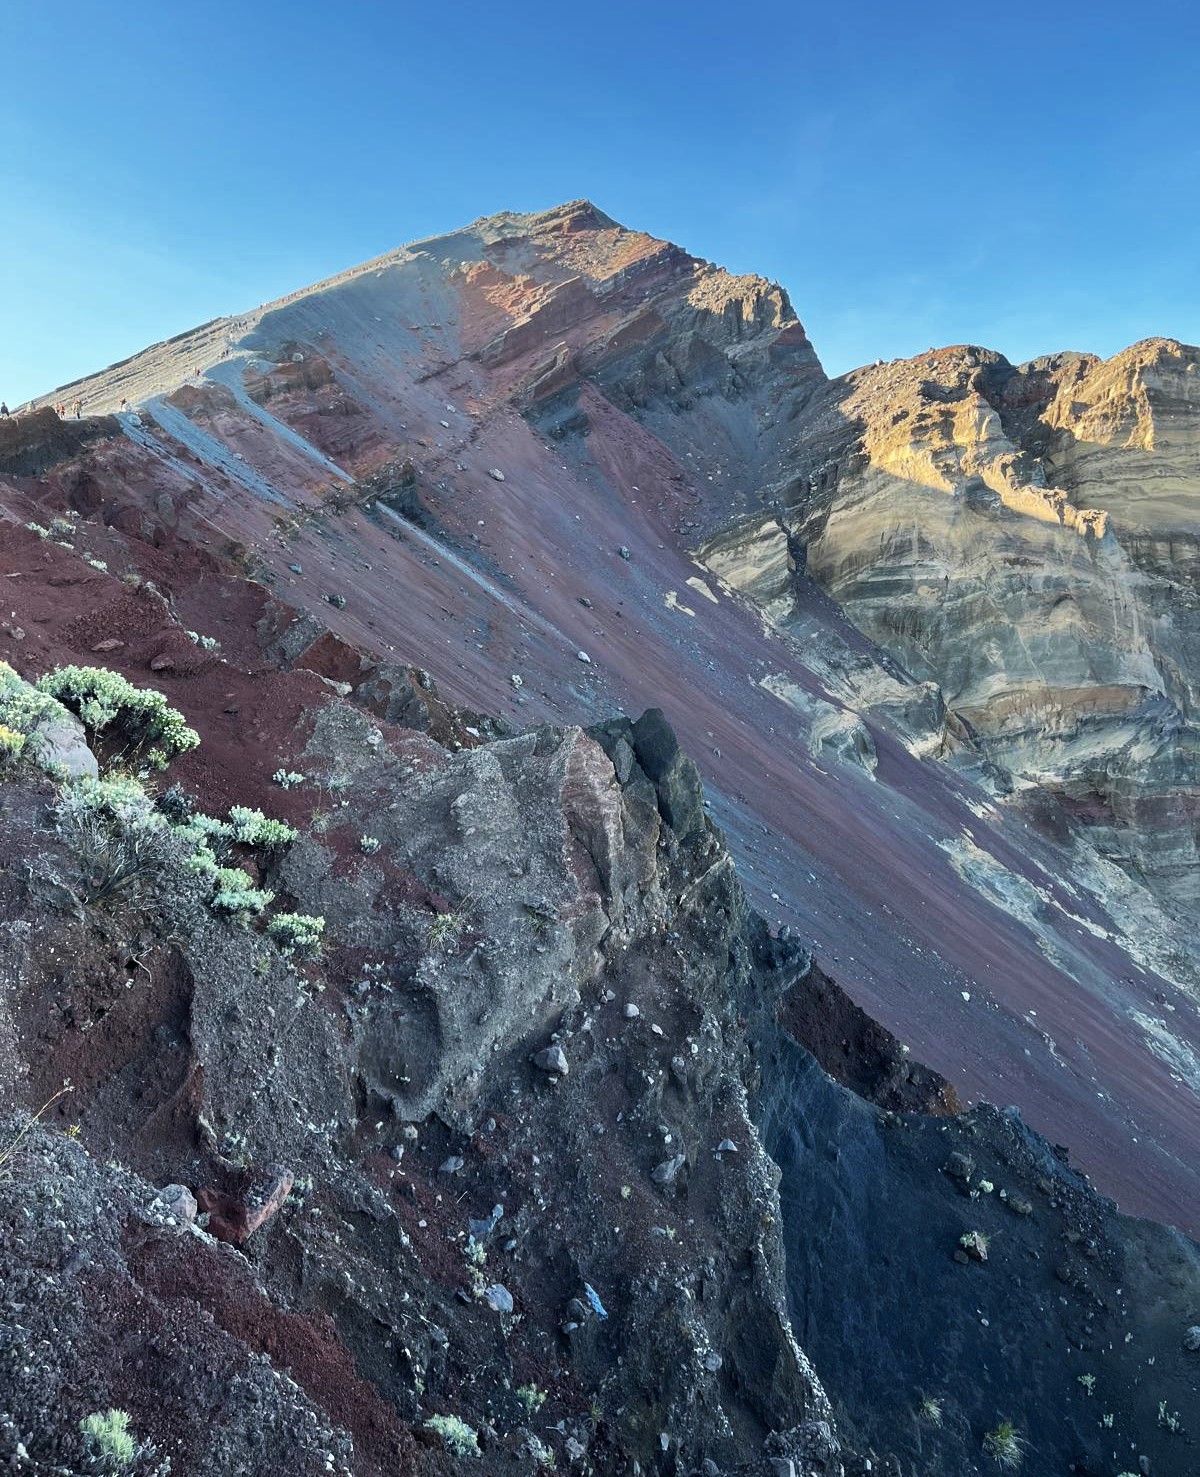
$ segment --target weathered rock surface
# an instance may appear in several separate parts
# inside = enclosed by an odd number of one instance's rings
[[[1015,368],[991,351],[960,347],[862,370],[823,387],[800,408],[762,496],[777,509],[774,519],[745,521],[707,546],[706,562],[765,606],[783,627],[804,630],[805,614],[793,612],[797,578],[812,579],[912,677],[932,684],[969,746],[942,746],[983,777],[993,792],[1040,819],[1047,802],[1074,837],[1081,871],[1114,863],[1128,876],[1129,901],[1112,900],[1140,958],[1194,987],[1197,981],[1184,943],[1200,893],[1195,820],[1199,773],[1194,715],[1200,648],[1193,611],[1200,434],[1196,381],[1200,352],[1167,340],[1151,340],[1105,362],[1066,354]],[[860,688],[860,706],[879,711],[868,688]]]

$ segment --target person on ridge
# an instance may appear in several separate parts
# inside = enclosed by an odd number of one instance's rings
[[[0,402],[0,417],[7,418],[10,416],[10,412],[6,402]]]

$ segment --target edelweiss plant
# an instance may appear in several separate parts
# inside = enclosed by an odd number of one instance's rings
[[[120,674],[107,669],[71,665],[41,677],[36,685],[38,690],[74,712],[93,733],[114,732],[125,738],[142,758],[154,768],[165,769],[171,759],[198,746],[199,734],[187,725],[182,715],[169,705],[164,695],[156,690],[136,688]]]

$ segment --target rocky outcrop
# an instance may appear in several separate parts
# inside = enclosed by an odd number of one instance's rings
[[[1082,841],[1147,885],[1181,951],[1174,978],[1196,985],[1182,953],[1187,911],[1197,903],[1195,677],[1199,647],[1192,617],[1194,433],[1196,351],[1155,339],[1104,363],[1084,356],[1062,356],[1015,368],[997,354],[973,348],[950,349],[855,372],[807,402],[777,463],[782,479],[767,491],[778,513],[711,540],[703,557],[726,580],[756,599],[785,629],[793,625],[797,583],[812,579],[913,678],[933,684],[970,746],[942,746],[984,777],[995,795],[1036,791],[1057,801]]]
[[[79,891],[76,832],[56,824],[56,797],[32,769],[11,774],[3,830],[7,924],[0,934],[0,998],[19,1024],[0,1140],[0,1268],[13,1311],[0,1364],[0,1449],[13,1460],[89,1470],[88,1416],[123,1411],[137,1446],[134,1471],[349,1474],[440,1473],[466,1440],[482,1473],[519,1473],[554,1462],[592,1471],[774,1475],[783,1460],[808,1477],[852,1477],[917,1461],[935,1477],[983,1472],[987,1433],[1007,1420],[1046,1469],[1100,1462],[1114,1439],[1165,1471],[1185,1447],[1192,1358],[1180,1332],[1200,1291],[1200,1256],[1183,1237],[1122,1218],[1010,1111],[959,1114],[955,1091],[855,1008],[799,944],[750,913],[696,775],[660,712],[583,731],[546,727],[455,752],[414,731],[391,728],[329,694],[297,761],[339,797],[334,812],[255,870],[283,905],[324,919],[324,956],[304,963],[248,919],[231,924],[169,847],[148,853],[119,897]],[[49,1101],[42,1126],[10,1115],[24,1094]],[[160,802],[173,815],[187,798],[175,787]],[[151,1339],[155,1359],[121,1358]]]
[[[367,1474],[441,1468],[413,1442],[441,1412],[477,1431],[489,1471],[527,1471],[530,1449],[611,1469],[689,1470],[704,1460],[764,1473],[763,1441],[833,1415],[819,1380],[792,1337],[786,1306],[774,1170],[748,1117],[755,1072],[743,1023],[775,993],[727,853],[704,815],[698,777],[659,713],[598,732],[544,729],[455,753],[416,733],[387,729],[331,696],[306,744],[304,768],[337,776],[337,815],[258,875],[303,912],[325,918],[326,958],[306,967],[211,911],[195,878],[161,847],[140,866],[114,913],[85,893],[82,908],[55,905],[72,887],[74,832],[54,833],[54,797],[23,774],[4,826],[8,855],[28,858],[27,889],[12,911],[40,929],[10,928],[0,942],[4,999],[21,1021],[40,1017],[49,987],[69,1006],[50,1031],[26,1040],[16,1066],[33,1085],[55,1080],[70,1062],[77,1145],[41,1132],[13,1147],[20,1178],[39,1177],[46,1209],[60,1196],[73,1203],[53,1272],[35,1270],[47,1250],[30,1231],[6,1242],[7,1286],[21,1290],[24,1340],[64,1334],[78,1273],[110,1315],[84,1338],[61,1337],[58,1368],[0,1374],[10,1437],[39,1461],[74,1450],[88,1409],[124,1408],[148,1456],[171,1453],[174,1472],[199,1472],[214,1461],[260,1473],[321,1465]],[[186,1442],[172,1441],[173,1396],[201,1374],[184,1329],[196,1318],[233,1372],[263,1351],[292,1372],[296,1432],[258,1456],[239,1424],[187,1422]],[[106,1369],[106,1356],[148,1323],[157,1331],[157,1372],[127,1379]],[[129,990],[108,983],[129,932],[140,940]],[[131,1172],[99,1169],[85,1150],[110,1156],[117,1141]],[[252,1402],[234,1374],[210,1398]],[[257,1376],[268,1404],[282,1399],[273,1366]],[[103,1222],[103,1248],[84,1249],[83,1226]],[[217,1243],[258,1248],[253,1269]],[[80,1028],[86,1000],[103,1024],[93,1036]],[[331,1378],[355,1364],[361,1372],[336,1389]],[[0,1217],[18,1212],[0,1190]],[[159,1197],[142,1176],[171,1184]]]

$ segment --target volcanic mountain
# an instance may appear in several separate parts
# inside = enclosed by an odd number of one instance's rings
[[[726,272],[576,202],[539,215],[496,215],[153,347],[0,422],[0,539],[7,585],[0,649],[18,685],[96,665],[164,694],[200,738],[136,799],[86,821],[29,768],[39,716],[9,787],[4,1090],[27,1110],[74,1082],[46,1117],[79,1125],[80,1144],[36,1128],[25,1152],[47,1186],[72,1186],[48,1280],[14,1229],[8,1272],[77,1362],[7,1393],[19,1441],[73,1382],[98,1409],[109,1335],[73,1323],[67,1271],[84,1278],[125,1342],[152,1325],[161,1367],[114,1391],[172,1471],[436,1471],[481,1440],[490,1471],[531,1470],[552,1458],[595,1471],[972,1472],[1028,1447],[1032,1470],[1185,1472],[1198,1365],[1184,1333],[1200,1319],[1199,982],[1195,967],[1200,399],[1195,348],[1152,339],[1106,362],[1074,352],[1020,365],[966,345],[828,378],[782,287]],[[324,920],[324,955],[305,963],[286,929],[191,893],[202,832],[257,892]],[[85,701],[73,702],[48,763],[130,765]],[[148,826],[165,849],[111,895],[93,883],[130,827]],[[195,1403],[231,1411],[222,1440],[168,1424]],[[289,842],[257,845],[247,809],[284,822]],[[164,1210],[165,1185],[200,1194],[200,1216]],[[202,1318],[193,1372],[179,1358],[183,1327]],[[90,1262],[74,1265],[95,1217],[106,1227]],[[276,1450],[251,1455],[257,1410]],[[42,1460],[76,1461],[68,1431]]]

